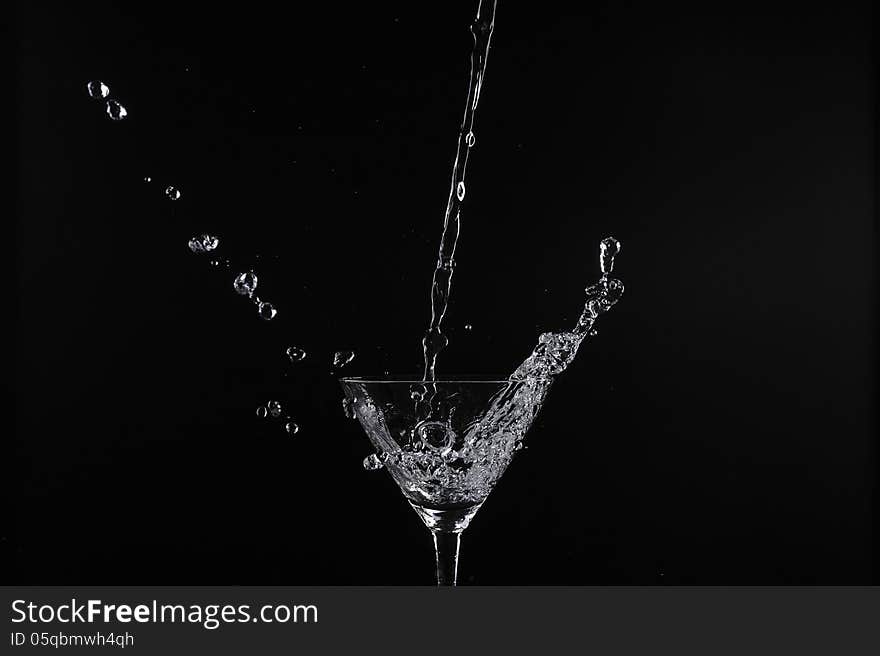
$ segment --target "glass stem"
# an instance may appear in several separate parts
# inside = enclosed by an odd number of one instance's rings
[[[457,573],[460,539],[460,531],[453,532],[432,530],[436,556],[437,586],[455,586],[457,582]]]

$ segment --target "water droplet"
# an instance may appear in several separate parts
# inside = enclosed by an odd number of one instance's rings
[[[595,337],[598,333],[597,329],[594,328],[590,330],[589,329],[588,336],[592,337]]]
[[[173,186],[168,186],[165,191],[166,196],[171,200],[176,201],[182,196],[180,190]]]
[[[106,105],[106,110],[108,115],[111,119],[116,121],[124,119],[128,113],[126,109],[118,102],[114,100],[109,100]]]
[[[343,367],[350,363],[355,357],[355,351],[340,351],[333,354],[333,366],[339,368]]]
[[[277,401],[269,401],[266,406],[270,415],[274,418],[279,418],[282,414],[282,408],[281,404]]]
[[[191,251],[195,253],[209,252],[215,250],[219,244],[219,239],[218,237],[206,234],[204,234],[191,238],[188,244]]]
[[[460,181],[457,186],[456,191],[458,200],[463,202],[465,195],[466,191],[464,182]]]
[[[253,271],[250,271],[239,274],[234,281],[234,288],[237,293],[244,296],[252,296],[257,287],[258,279],[256,275]]]
[[[607,237],[600,242],[600,264],[601,274],[606,275],[612,273],[616,255],[620,252],[621,246],[619,241],[612,237]]]
[[[285,428],[286,432],[290,435],[294,435],[298,433],[300,428],[298,424],[294,421],[290,421],[285,424]]]
[[[94,81],[90,81],[87,85],[87,91],[90,97],[94,99],[104,99],[108,97],[110,90],[108,86],[102,82],[96,80]]]
[[[291,346],[285,351],[291,362],[300,362],[304,360],[307,355],[306,351],[301,348],[295,346]]]
[[[371,454],[363,459],[363,466],[365,470],[370,471],[374,471],[382,468],[383,464],[379,458],[376,454]]]
[[[422,421],[416,427],[416,433],[424,444],[434,450],[445,452],[451,450],[455,438],[455,434],[446,424],[435,421]]]
[[[276,316],[277,312],[273,305],[267,302],[260,302],[258,306],[258,310],[259,316],[263,319],[268,321],[272,319]]]
[[[475,143],[475,136],[473,132],[471,131],[470,130],[466,136],[466,142],[468,146],[469,147],[473,147]]]
[[[268,414],[268,410],[265,406],[261,406],[257,408],[256,413],[259,418],[266,418]]]

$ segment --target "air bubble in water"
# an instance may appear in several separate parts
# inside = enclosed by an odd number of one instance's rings
[[[291,346],[286,351],[286,353],[291,362],[300,362],[304,360],[307,355],[306,351],[299,347]]]
[[[239,274],[234,281],[234,288],[237,293],[244,296],[252,296],[257,287],[258,279],[256,275],[253,271],[250,271]]]
[[[457,197],[459,201],[463,201],[466,193],[465,185],[463,181],[460,181],[457,186],[456,193],[457,193]]]
[[[281,404],[277,401],[269,401],[267,404],[268,413],[274,418],[280,417],[282,413],[282,408]]]
[[[602,275],[612,274],[615,256],[620,252],[621,246],[619,241],[612,237],[607,237],[600,242],[600,267]]]
[[[181,196],[180,190],[173,186],[168,186],[165,191],[166,196],[171,200],[177,201]]]
[[[88,93],[91,98],[100,100],[108,97],[110,91],[108,86],[102,82],[97,80],[95,81],[90,81],[87,85],[87,89]]]
[[[343,411],[346,418],[352,419],[356,419],[356,414],[354,408],[354,404],[352,400],[346,397],[347,398],[343,398],[342,403]]]
[[[150,183],[152,180],[153,179],[149,176],[145,176],[143,180],[144,180],[145,183]]]
[[[277,310],[270,303],[266,302],[260,302],[258,306],[258,313],[261,318],[268,321],[274,318],[277,314]]]
[[[195,253],[209,252],[215,250],[219,244],[219,239],[218,237],[206,234],[204,234],[191,238],[188,244],[191,251]]]
[[[470,331],[474,328],[473,327],[471,324],[465,324],[464,327],[465,330]]]
[[[412,400],[417,402],[422,400],[426,391],[425,387],[419,384],[415,384],[410,387],[410,396]]]
[[[299,426],[295,421],[290,421],[285,424],[285,428],[286,432],[290,435],[296,435],[299,431]]]
[[[355,351],[340,351],[333,354],[333,366],[339,368],[343,367],[350,363],[355,357]]]
[[[259,418],[266,418],[268,414],[268,410],[265,406],[261,406],[257,408],[256,413]]]
[[[364,458],[363,462],[363,466],[365,470],[370,471],[374,471],[382,468],[383,464],[377,455],[374,453]]]
[[[466,142],[468,146],[469,147],[473,147],[475,143],[475,136],[473,132],[471,131],[470,130],[466,136]]]
[[[108,115],[111,119],[116,121],[124,119],[128,113],[126,109],[118,102],[114,100],[109,100],[106,105],[106,110]]]

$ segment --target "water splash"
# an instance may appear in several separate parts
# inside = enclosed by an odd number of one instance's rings
[[[465,196],[464,182],[469,152],[474,140],[473,131],[475,114],[484,80],[488,55],[494,24],[494,19],[497,0],[485,0],[480,0],[475,19],[470,28],[474,41],[471,57],[470,75],[464,115],[461,124],[438,254],[437,264],[432,278],[431,297],[431,319],[422,341],[424,360],[424,380],[434,380],[437,355],[449,342],[442,333],[441,326],[447,309],[454,269],[454,256],[460,230],[461,205]]]

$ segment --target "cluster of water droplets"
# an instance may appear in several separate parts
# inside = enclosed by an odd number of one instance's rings
[[[259,316],[265,320],[271,320],[277,315],[277,311],[272,304],[261,300],[255,293],[258,285],[258,276],[252,271],[248,271],[239,274],[233,282],[234,290],[240,295],[248,297],[255,304]]]
[[[594,326],[599,316],[609,311],[620,299],[624,291],[624,286],[619,280],[609,277],[613,270],[615,259],[621,248],[620,242],[612,237],[606,237],[600,244],[599,256],[601,275],[599,281],[585,288],[586,299],[584,307],[574,328],[568,331],[542,333],[532,353],[516,370],[512,377],[520,379],[541,378],[560,374],[570,365],[583,341],[596,334]]]
[[[272,320],[278,313],[272,304],[261,300],[255,293],[258,282],[256,274],[252,271],[246,271],[235,278],[233,285],[236,292],[250,299],[256,305],[258,316],[265,320]],[[90,98],[104,102],[107,115],[114,121],[120,121],[128,116],[128,110],[119,102],[111,96],[110,86],[99,80],[92,80],[85,85]],[[210,233],[201,233],[190,238],[187,244],[191,252],[197,254],[215,254],[220,244],[220,238]],[[257,416],[283,419],[285,429],[288,434],[293,435],[299,431],[299,425],[289,417],[283,414],[280,403],[271,401],[257,409]],[[173,184],[167,184],[164,188],[164,196],[171,201],[179,201],[182,196],[181,190]],[[290,347],[286,352],[292,362],[298,362],[306,357],[305,351],[297,347]],[[229,268],[229,259],[210,259],[210,264],[215,267],[220,266],[222,262]],[[149,184],[153,182],[152,175],[144,175],[143,182]]]
[[[263,405],[258,407],[256,411],[257,416],[262,419],[268,419],[281,420],[284,426],[284,430],[291,436],[297,434],[300,430],[299,426],[290,416],[286,415],[280,402],[272,400]]]
[[[233,281],[233,287],[237,293],[250,299],[256,307],[258,316],[264,320],[268,321],[275,318],[277,311],[273,304],[262,300],[255,294],[258,281],[257,275],[252,271],[247,271],[239,274]],[[213,253],[219,247],[220,241],[218,236],[207,233],[202,233],[189,239],[188,244],[189,249],[195,254]],[[167,185],[164,191],[166,198],[171,201],[177,201],[181,199],[182,193],[180,189],[173,185]],[[216,258],[209,261],[212,266],[218,267],[222,264],[229,268],[229,260]],[[152,183],[152,176],[144,176],[144,183]]]
[[[128,112],[124,106],[115,99],[110,98],[110,87],[102,81],[94,80],[87,83],[86,87],[88,95],[95,100],[105,101],[105,109],[107,114],[112,120],[117,121],[127,118]]]

